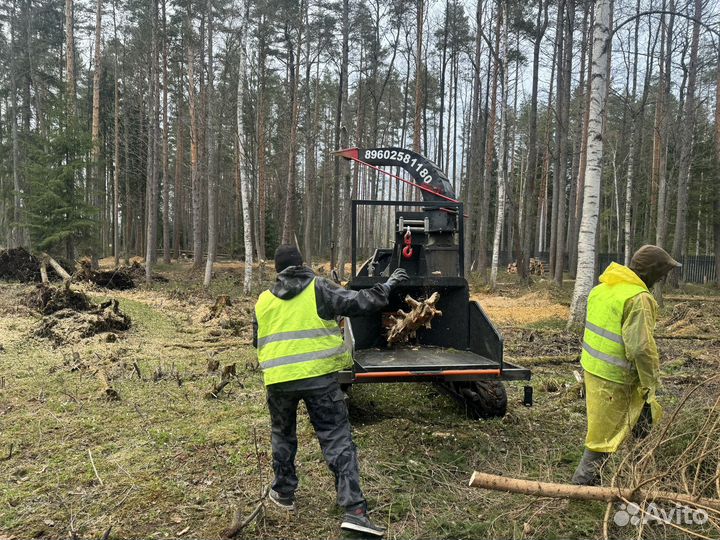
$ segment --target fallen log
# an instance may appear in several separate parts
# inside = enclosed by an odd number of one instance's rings
[[[659,335],[655,335],[655,339],[660,339],[683,340],[717,340],[719,339],[717,335],[684,335],[664,334]]]
[[[41,262],[40,268],[41,278],[41,282],[46,285],[50,283],[49,282],[47,270],[47,264],[45,259],[43,258]]]
[[[720,302],[720,296],[703,296],[687,295],[689,296],[681,295],[666,295],[664,298],[671,301],[688,302]]]
[[[43,256],[47,261],[53,269],[63,280],[67,287],[71,281],[71,276],[57,261],[47,254],[43,252]]]
[[[580,358],[580,354],[572,354],[568,355],[544,356],[534,356],[530,357],[526,356],[505,356],[506,360],[515,363],[523,365],[553,365],[569,363],[577,363]]]
[[[650,500],[662,500],[675,502],[688,506],[699,508],[710,508],[720,510],[720,499],[696,498],[686,494],[671,492],[633,489],[616,487],[584,486],[511,478],[474,471],[469,483],[470,487],[480,488],[519,494],[532,495],[541,497],[562,498],[611,502],[625,500],[638,503]]]
[[[439,292],[434,292],[430,297],[422,301],[418,301],[408,295],[405,298],[405,302],[412,307],[411,311],[407,313],[401,310],[395,314],[390,316],[391,326],[388,333],[388,344],[400,343],[415,338],[417,330],[421,328],[431,328],[431,320],[437,316],[442,316],[442,311],[438,310],[435,306],[440,297]]]

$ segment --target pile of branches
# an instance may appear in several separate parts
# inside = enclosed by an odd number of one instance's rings
[[[665,329],[665,334],[674,334],[687,336],[692,335],[714,335],[716,332],[717,318],[719,314],[715,305],[709,303],[693,304],[689,302],[683,302],[677,304],[673,307],[669,318],[662,323]]]
[[[607,506],[603,522],[603,538],[648,538],[700,538],[708,540],[720,537],[720,373],[703,380],[684,395],[677,406],[644,438],[639,438],[611,458],[604,468],[612,473],[609,486],[584,486],[511,478],[477,471],[472,474],[469,486],[541,497],[567,498],[583,500],[607,501]]]
[[[647,438],[637,440],[619,459],[611,483],[613,488],[628,488],[650,494],[654,492],[673,492],[679,494],[678,500],[684,505],[680,508],[648,498],[640,502],[623,501],[625,510],[634,518],[632,535],[636,538],[659,537],[659,531],[670,537],[720,538],[720,507],[701,502],[720,499],[720,373],[702,381],[684,395],[675,409],[666,413],[666,417],[652,430]],[[607,507],[603,528],[604,538],[619,536],[617,528],[613,529],[613,503]],[[683,516],[684,507],[693,508],[695,521],[688,524]],[[701,524],[697,516],[707,520]],[[674,508],[675,513],[668,517]]]

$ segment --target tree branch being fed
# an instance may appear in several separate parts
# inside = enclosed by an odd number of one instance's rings
[[[662,500],[674,502],[697,508],[707,508],[720,510],[720,499],[697,498],[690,495],[674,492],[645,490],[613,487],[583,486],[526,480],[504,477],[475,471],[470,479],[469,486],[500,491],[545,497],[605,501],[611,502],[627,500],[635,502],[642,502],[648,500]]]
[[[442,311],[438,310],[435,306],[439,300],[440,296],[438,292],[434,292],[430,297],[422,301],[418,301],[408,295],[405,298],[405,302],[412,307],[411,311],[407,313],[401,310],[394,315],[389,316],[393,324],[389,329],[387,341],[389,345],[405,342],[416,337],[417,330],[421,328],[431,328],[431,320],[437,316],[442,316]]]

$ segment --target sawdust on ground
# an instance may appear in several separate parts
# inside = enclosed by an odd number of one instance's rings
[[[567,320],[569,316],[569,307],[559,303],[546,291],[539,291],[530,293],[514,298],[483,293],[476,293],[471,296],[471,300],[477,300],[493,322],[502,325],[517,325],[532,324],[549,320]]]

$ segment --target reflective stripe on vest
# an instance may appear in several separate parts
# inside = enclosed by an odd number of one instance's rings
[[[605,379],[623,384],[634,382],[637,378],[637,372],[635,366],[626,357],[624,341],[622,335],[622,324],[625,302],[631,298],[643,292],[648,292],[647,288],[636,284],[628,283],[621,283],[610,285],[602,283],[592,290],[588,298],[588,305],[581,359],[581,363],[584,369],[592,374]]]
[[[267,290],[261,294],[255,307],[258,326],[258,357],[266,385],[319,376],[339,371],[352,365],[352,360],[345,346],[337,323],[333,320],[324,320],[317,315],[317,305],[315,293],[315,279],[298,295],[288,300],[280,299]]]

